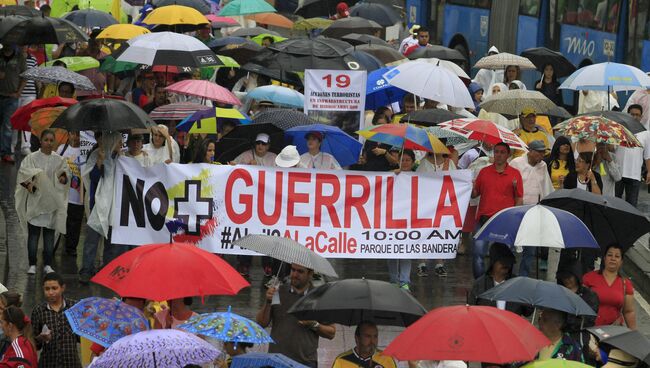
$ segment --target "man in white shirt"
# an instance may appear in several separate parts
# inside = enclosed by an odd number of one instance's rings
[[[308,151],[300,156],[300,163],[302,167],[314,169],[320,169],[339,170],[341,167],[337,160],[330,154],[325,152],[321,152],[321,147],[324,136],[321,132],[310,132],[305,135]]]
[[[636,138],[640,141],[642,147],[630,148],[618,146],[615,152],[615,159],[622,177],[620,181],[616,183],[615,190],[616,197],[622,198],[625,192],[625,200],[629,203],[636,207],[637,205],[640,186],[642,178],[642,167],[645,163],[646,168],[650,173],[650,132],[646,130],[635,134]],[[633,105],[628,108],[628,112],[640,122],[643,111],[641,105]],[[650,183],[650,175],[646,175],[645,183]]]
[[[642,90],[637,90],[632,94],[628,100],[624,110],[628,111],[632,105],[640,105],[642,108],[642,116],[639,122],[648,130],[650,126],[650,89],[644,89]]]
[[[528,143],[529,152],[525,155],[515,158],[510,162],[510,166],[519,170],[523,181],[524,194],[523,199],[523,205],[537,204],[543,198],[553,191],[552,181],[548,173],[547,166],[543,160],[546,150],[546,146],[544,142],[540,140],[535,140]],[[524,247],[522,259],[519,270],[519,276],[527,276],[531,274],[536,251],[536,247]],[[549,268],[549,274],[552,272]],[[557,263],[555,267],[557,271]]]
[[[58,146],[57,153],[65,159],[71,172],[70,187],[68,197],[68,202],[66,224],[65,247],[66,255],[73,256],[77,256],[77,249],[84,213],[84,205],[83,198],[81,194],[81,167],[85,159],[80,156],[81,152],[80,143],[80,133],[77,131],[70,131],[68,135],[68,143]]]
[[[234,164],[255,165],[270,167],[274,167],[276,166],[275,162],[276,154],[269,152],[270,142],[270,136],[265,133],[261,133],[256,136],[254,148],[246,151],[237,156],[233,162]]]

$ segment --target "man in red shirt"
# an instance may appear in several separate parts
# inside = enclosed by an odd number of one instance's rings
[[[510,207],[521,205],[523,200],[523,181],[520,172],[516,169],[507,164],[507,160],[510,155],[510,147],[505,143],[502,142],[495,145],[493,150],[494,158],[493,164],[482,169],[475,180],[472,192],[472,198],[481,196],[477,211],[478,225],[478,229],[492,216],[501,210]],[[480,277],[485,271],[485,267],[483,259],[488,245],[488,241],[474,240],[473,263],[473,273],[475,278]]]

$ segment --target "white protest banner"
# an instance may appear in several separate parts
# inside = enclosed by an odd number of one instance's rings
[[[325,124],[335,125],[348,133],[353,133],[363,127],[364,119],[366,88],[367,75],[366,71],[335,70],[328,70],[306,69],[304,83],[305,88],[304,111],[311,118]]]
[[[117,166],[111,240],[117,244],[138,245],[174,241],[193,241],[208,251],[225,254],[254,254],[249,251],[233,247],[232,242],[248,234],[265,234],[290,237],[325,257],[338,258],[454,258],[471,193],[471,170],[461,170],[431,174],[367,172],[268,168],[244,165],[172,164],[143,168],[132,158],[119,158]]]

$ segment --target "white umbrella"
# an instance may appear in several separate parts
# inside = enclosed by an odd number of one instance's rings
[[[506,53],[500,53],[498,54],[492,55],[481,58],[474,66],[474,68],[487,69],[505,69],[511,65],[518,66],[521,70],[532,69],[536,69],[535,65],[527,58],[520,56],[512,54]]]
[[[463,69],[457,64],[451,61],[438,59],[438,58],[421,58],[417,61],[422,61],[426,62],[443,67],[455,74],[459,77],[464,79],[471,80],[471,79]]]
[[[382,76],[391,84],[415,95],[455,107],[463,107],[474,108],[474,104],[471,96],[467,88],[458,76],[444,67],[417,60],[415,60],[399,65]]]
[[[556,108],[556,105],[542,93],[538,91],[522,90],[509,90],[491,96],[485,99],[479,106],[489,112],[494,112],[507,115],[518,116],[526,108],[533,108],[539,114],[544,114]]]
[[[561,89],[584,90],[617,91],[636,90],[650,88],[650,77],[640,69],[629,65],[610,62],[605,62],[584,67],[576,71],[567,78],[559,88]]]

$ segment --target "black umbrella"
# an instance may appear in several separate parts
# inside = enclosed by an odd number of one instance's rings
[[[203,0],[154,0],[153,5],[157,8],[164,6],[173,5],[178,5],[190,7],[195,9],[202,14],[210,14],[211,10],[210,6]]]
[[[250,43],[260,46],[253,41],[252,41],[243,37],[220,37],[222,38],[217,38],[210,40],[206,45],[216,53],[221,49],[228,46],[233,46]]]
[[[327,283],[316,288],[293,304],[288,312],[300,320],[317,320],[326,323],[337,323],[349,326],[357,325],[361,322],[367,320],[372,321],[379,325],[408,326],[416,321],[428,311],[409,293],[387,282],[375,280],[361,279],[347,279]]]
[[[629,114],[625,112],[611,111],[599,111],[597,112],[593,112],[581,114],[576,116],[601,116],[616,122],[622,125],[629,130],[634,134],[641,132],[646,130],[646,128]]]
[[[372,34],[383,29],[383,27],[374,21],[358,17],[347,17],[335,21],[320,34],[323,36],[334,38],[340,38],[350,33],[367,34]]]
[[[216,161],[225,164],[231,162],[242,153],[255,148],[255,139],[258,134],[265,133],[270,136],[270,144],[269,151],[278,154],[285,146],[284,134],[282,130],[270,124],[249,124],[247,125],[241,125],[237,126],[223,138],[218,141],[215,147],[215,152],[217,152]]]
[[[385,64],[387,64],[406,59],[400,52],[395,49],[391,47],[384,46],[372,44],[366,44],[362,45],[356,46],[355,45],[354,50],[364,51],[374,56],[378,59]]]
[[[70,12],[61,17],[61,18],[69,21],[79,26],[91,29],[95,27],[104,28],[119,22],[110,14],[105,12],[92,9],[84,9]]]
[[[609,325],[607,326],[598,326],[587,328],[587,330],[599,339],[600,343],[603,343],[619,349],[646,363],[650,364],[650,341],[647,337],[637,330],[632,330],[623,326]]]
[[[384,27],[392,26],[401,21],[400,15],[393,7],[378,3],[359,2],[350,9],[350,14],[351,16],[364,18],[375,22]]]
[[[306,114],[298,111],[287,109],[272,109],[266,110],[256,115],[253,121],[256,124],[270,124],[283,131],[300,126],[310,125],[319,123],[309,118]]]
[[[643,213],[627,202],[619,198],[603,195],[596,195],[581,189],[561,189],[550,194],[542,200],[541,204],[565,210],[575,215],[585,223],[601,247],[605,247],[610,244],[617,244],[626,249],[632,246],[637,239],[650,231],[650,223]]]
[[[40,16],[41,12],[33,8],[29,8],[25,6],[17,5],[11,5],[7,6],[0,7],[0,17],[3,17],[12,15],[30,17]]]
[[[116,99],[102,98],[83,101],[69,107],[55,120],[51,127],[75,131],[84,131],[88,130],[99,131],[120,131],[134,129],[146,129],[156,126],[152,119],[139,107],[129,102]]]
[[[389,43],[382,39],[378,37],[372,35],[353,33],[351,33],[341,37],[341,40],[345,41],[353,45],[362,45],[366,44],[371,45],[377,45],[382,46],[391,47]]]
[[[11,16],[1,17],[0,20],[0,39],[2,38],[5,33],[18,24],[30,18],[20,15],[9,15]]]
[[[5,33],[2,38],[2,42],[12,44],[24,45],[29,44],[58,44],[76,42],[80,41],[83,42],[88,40],[88,36],[76,25],[64,19],[47,17],[33,17],[16,24]]]
[[[463,118],[463,116],[452,112],[446,109],[437,109],[432,109],[418,110],[405,115],[401,117],[400,122],[409,123],[425,126],[434,126],[449,120]]]
[[[546,112],[545,115],[552,117],[555,117],[563,119],[568,119],[572,117],[572,115],[563,107],[559,106],[555,106],[555,107]]]
[[[262,34],[269,34],[277,36],[280,36],[279,33],[260,27],[253,27],[249,28],[241,28],[233,32],[230,36],[233,37],[253,37]]]
[[[348,65],[354,70],[366,70],[369,72],[379,69],[385,66],[381,61],[374,56],[370,54],[359,50],[355,50],[350,52],[350,56],[359,64],[359,68],[354,68],[354,62],[349,62]]]
[[[301,6],[295,10],[295,14],[303,17],[304,18],[309,18],[326,16],[328,17],[336,14],[336,7],[340,0],[303,0]],[[345,2],[349,5],[351,5],[357,2],[357,0],[349,0]]]
[[[412,60],[422,58],[437,58],[443,60],[458,62],[462,62],[466,60],[463,54],[457,50],[442,46],[438,45],[429,45],[429,46],[420,48],[416,50],[409,54],[408,58]]]
[[[219,48],[215,47],[211,47],[210,44],[207,45],[219,55],[226,56],[230,57],[234,59],[240,64],[246,63],[249,60],[255,56],[265,48],[259,45],[252,41],[246,41],[248,42],[237,44],[230,44]]]
[[[274,80],[291,85],[295,87],[301,88],[303,87],[303,83],[298,74],[284,70],[272,69],[266,68],[254,63],[246,63],[239,68],[245,71],[251,72],[268,77]]]
[[[358,68],[358,64],[347,64],[351,62],[357,63],[349,54],[350,45],[342,41],[330,39],[323,37],[319,37],[314,39],[292,39],[276,43],[262,51],[250,61],[263,67],[279,70],[286,70],[296,72],[301,72],[307,69],[328,69],[345,70]]]
[[[549,63],[553,66],[555,77],[560,78],[568,76],[575,72],[576,68],[562,53],[543,47],[538,47],[536,48],[532,48],[525,50],[521,53],[521,56],[528,58],[536,67],[538,71],[543,72],[544,67]]]

